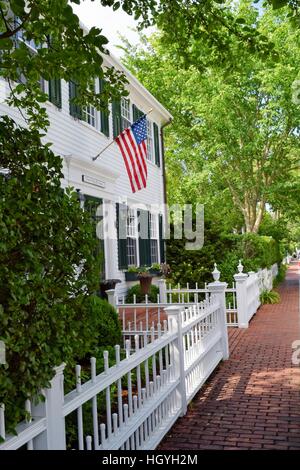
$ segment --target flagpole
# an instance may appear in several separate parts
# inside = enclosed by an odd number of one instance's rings
[[[99,157],[100,156],[115,142],[115,139],[114,139],[103,149],[94,157],[92,157],[92,161],[96,161]],[[152,112],[153,111],[152,107],[148,112],[143,115],[143,116],[141,117],[146,116]],[[139,119],[141,119],[140,117]]]

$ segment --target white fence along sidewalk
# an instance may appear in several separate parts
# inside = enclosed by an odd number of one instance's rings
[[[207,286],[211,294],[206,301],[186,307],[177,305],[169,306],[165,309],[168,320],[168,327],[163,330],[158,325],[158,336],[155,340],[153,328],[150,339],[145,334],[144,341],[145,345],[141,347],[140,336],[135,336],[135,352],[131,354],[130,341],[126,341],[126,359],[120,360],[120,345],[115,348],[115,365],[110,367],[108,353],[104,353],[104,372],[96,376],[96,360],[91,358],[91,380],[81,384],[81,366],[76,366],[76,389],[64,396],[63,383],[63,365],[57,370],[50,389],[45,390],[45,402],[31,408],[31,421],[18,426],[18,436],[5,436],[5,419],[3,409],[0,418],[0,430],[5,442],[0,445],[0,449],[17,449],[25,445],[30,449],[66,449],[65,418],[72,413],[76,414],[77,444],[73,443],[74,447],[79,449],[112,450],[154,449],[178,418],[186,413],[188,404],[221,360],[229,358],[228,339],[225,318],[225,292],[226,284],[217,282]],[[93,430],[92,435],[86,435],[84,405],[89,402]],[[105,415],[100,422],[97,399],[100,393],[105,393]]]

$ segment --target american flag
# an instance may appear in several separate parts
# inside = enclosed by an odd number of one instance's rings
[[[147,135],[147,124],[146,115],[144,115],[126,129],[118,136],[115,139],[122,154],[129,179],[131,187],[133,193],[146,187],[147,177],[147,166],[146,161],[147,149],[146,145]]]

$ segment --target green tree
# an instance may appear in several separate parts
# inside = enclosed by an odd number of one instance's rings
[[[79,19],[72,9],[72,4],[81,4],[81,0],[0,0],[0,40],[1,62],[0,75],[9,81],[11,89],[11,104],[22,108],[32,126],[45,129],[48,124],[47,115],[43,104],[47,98],[39,86],[40,76],[46,80],[53,79],[76,80],[81,95],[75,100],[84,105],[89,102],[99,108],[106,108],[108,101],[126,93],[124,87],[126,80],[123,74],[112,68],[103,68],[101,54],[107,54],[106,45],[108,41],[98,28],[93,27],[88,33],[82,31]],[[198,41],[203,41],[212,52],[211,59],[225,61],[230,51],[231,37],[235,36],[246,49],[260,51],[265,55],[272,47],[265,35],[261,35],[255,25],[247,23],[242,17],[234,15],[234,2],[219,0],[215,1],[175,0],[98,0],[101,5],[111,7],[114,11],[120,8],[137,19],[141,29],[155,23],[161,28],[163,41],[167,44],[172,44],[181,60],[188,63],[199,62]],[[298,0],[266,0],[276,8],[289,4],[293,21],[298,19]],[[92,85],[96,77],[105,78],[107,85],[101,94],[94,94]],[[35,53],[27,46],[26,41],[35,46]],[[20,82],[16,87],[14,82]],[[21,36],[23,41],[17,39]],[[203,61],[202,66],[208,62]]]
[[[8,170],[0,176],[0,338],[6,345],[6,365],[0,365],[0,402],[5,403],[9,424],[16,424],[22,417],[25,399],[37,395],[42,387],[46,387],[53,376],[53,368],[78,356],[89,350],[93,338],[90,315],[87,300],[97,287],[99,267],[93,256],[95,241],[92,225],[87,214],[80,210],[77,194],[70,190],[61,191],[62,165],[61,159],[52,152],[48,145],[42,145],[38,131],[32,131],[17,127],[9,117],[1,117],[0,122],[0,166]]]
[[[205,43],[196,42],[199,58],[199,68],[194,63],[188,67],[181,64],[173,45],[167,47],[160,35],[153,37],[148,45],[145,41],[143,50],[132,50],[125,56],[125,63],[140,79],[170,110],[174,116],[174,123],[167,131],[166,143],[169,192],[172,200],[188,195],[198,201],[212,203],[216,213],[224,208],[224,203],[229,193],[236,212],[242,214],[247,231],[257,233],[268,202],[276,209],[283,207],[287,185],[294,187],[288,203],[298,210],[297,197],[299,186],[298,166],[300,107],[292,101],[292,85],[299,76],[299,36],[288,20],[287,12],[283,11],[279,14],[268,10],[259,18],[256,9],[242,1],[236,11],[237,18],[243,12],[246,21],[252,24],[255,19],[258,28],[274,45],[275,55],[262,59],[259,54],[240,48],[240,42],[231,37],[231,55],[226,66],[218,64],[212,65],[203,70],[200,66],[212,53]]]

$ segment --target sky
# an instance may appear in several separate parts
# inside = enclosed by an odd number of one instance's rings
[[[137,26],[137,22],[132,18],[134,17],[128,15],[121,9],[114,11],[109,7],[103,7],[97,2],[89,0],[84,0],[80,5],[72,4],[73,10],[79,17],[82,22],[89,28],[93,26],[99,27],[103,31],[103,35],[106,36],[109,41],[107,47],[111,52],[114,55],[118,58],[122,56],[122,51],[115,46],[120,45],[121,41],[118,35],[119,32],[128,39],[133,44],[137,44],[139,40],[138,34],[131,30]]]

